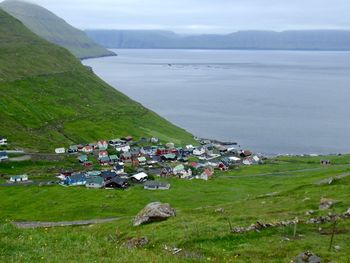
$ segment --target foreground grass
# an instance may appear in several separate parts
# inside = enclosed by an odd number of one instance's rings
[[[90,190],[83,188],[64,188],[59,186],[45,187],[16,187],[0,188],[0,256],[0,261],[9,262],[106,262],[180,262],[184,261],[229,262],[288,262],[302,251],[311,250],[324,258],[328,262],[349,262],[350,254],[350,221],[338,221],[334,244],[341,247],[340,251],[328,250],[332,225],[298,225],[295,237],[293,227],[278,228],[243,234],[232,234],[229,230],[229,220],[233,226],[247,226],[259,220],[270,222],[294,218],[307,219],[305,212],[309,210],[316,210],[315,216],[326,214],[330,211],[318,211],[320,197],[332,198],[338,201],[331,212],[342,213],[350,207],[350,198],[349,194],[350,178],[345,178],[331,185],[320,186],[315,184],[322,179],[350,171],[347,164],[349,156],[334,157],[335,165],[328,167],[320,167],[316,158],[280,158],[270,161],[265,165],[245,168],[225,174],[221,174],[209,182],[171,179],[172,190],[155,192],[143,190],[140,185],[124,191]],[[119,221],[95,226],[26,230],[16,229],[9,221],[33,220],[54,221],[90,219],[107,217],[122,217]],[[153,201],[169,202],[177,211],[177,216],[166,221],[137,227],[132,227],[132,217],[148,203]],[[129,238],[147,236],[151,242],[145,247],[131,250],[126,249],[123,245]],[[165,250],[163,246],[183,248],[176,256]],[[267,167],[279,166],[278,172],[262,176],[253,176],[266,173]],[[289,173],[284,169],[280,162],[287,162]],[[300,171],[299,164],[309,164]],[[222,208],[224,212],[216,212],[217,208]]]

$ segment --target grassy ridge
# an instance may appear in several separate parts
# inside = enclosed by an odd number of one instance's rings
[[[124,191],[88,190],[84,188],[42,187],[17,187],[1,188],[0,195],[1,201],[0,208],[2,220],[0,224],[0,259],[6,262],[17,261],[23,262],[40,261],[42,256],[46,262],[77,262],[75,257],[78,250],[82,262],[137,262],[176,262],[288,262],[302,251],[311,250],[323,257],[326,263],[335,258],[337,262],[348,262],[350,248],[349,237],[350,221],[338,221],[334,245],[340,246],[342,250],[328,252],[330,238],[331,224],[319,225],[297,225],[297,237],[293,236],[293,226],[266,230],[244,234],[233,234],[229,233],[228,217],[233,226],[247,226],[259,220],[270,222],[294,218],[309,219],[304,213],[311,209],[317,212],[312,216],[326,215],[330,211],[318,211],[320,197],[332,198],[339,201],[334,207],[334,212],[342,213],[350,207],[348,191],[350,184],[350,177],[330,185],[321,186],[314,184],[324,178],[350,171],[350,166],[344,165],[350,162],[349,155],[339,158],[339,164],[328,167],[319,166],[319,159],[289,158],[275,159],[268,163],[268,167],[280,167],[282,162],[288,164],[290,171],[300,170],[300,165],[314,169],[318,164],[318,170],[303,172],[291,172],[281,175],[277,173],[266,176],[248,176],[265,173],[265,165],[257,166],[261,168],[244,167],[238,170],[223,174],[208,182],[168,179],[172,186],[170,191],[144,191],[140,185]],[[49,229],[23,230],[15,229],[7,220],[41,220],[50,221],[73,220],[111,217],[122,216],[121,220],[111,223],[86,227],[74,227]],[[131,227],[132,217],[146,204],[152,201],[168,202],[177,209],[177,216],[166,221],[137,227]],[[151,241],[145,248],[129,250],[122,246],[129,238],[147,236]],[[184,252],[173,255],[164,249],[164,245],[182,248]],[[216,208],[224,208],[224,213],[216,212]],[[277,191],[275,196],[265,195]]]
[[[84,32],[73,27],[57,16],[44,8],[28,2],[12,0],[0,2],[0,7],[21,21],[32,31],[43,38],[51,42],[66,48],[78,58],[85,58],[107,56],[114,55],[114,53],[93,42],[92,40],[88,38]]]
[[[44,41],[29,31],[17,20],[0,10],[0,92],[4,95],[0,97],[0,134],[8,137],[13,146],[37,150],[53,151],[53,147],[72,143],[85,142],[122,136],[130,134],[136,137],[156,135],[165,140],[172,140],[177,143],[192,142],[192,135],[175,126],[109,86],[88,70],[72,55],[64,49]]]

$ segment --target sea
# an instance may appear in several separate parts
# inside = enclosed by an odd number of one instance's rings
[[[200,137],[235,142],[242,148],[269,155],[288,154],[327,154],[350,153],[350,52],[312,51],[198,50],[114,49],[118,56],[83,60],[84,64],[92,67],[94,72],[105,81],[117,89],[173,123]]]

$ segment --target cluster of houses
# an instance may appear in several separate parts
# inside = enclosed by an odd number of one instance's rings
[[[175,144],[170,142],[165,144],[160,143],[159,138],[143,138],[138,141],[134,141],[131,135],[123,138],[110,140],[109,141],[103,140],[93,143],[77,145],[72,145],[67,148],[56,148],[55,153],[61,153],[76,154],[78,162],[84,167],[85,172],[74,173],[70,171],[63,171],[59,176],[62,185],[70,186],[75,185],[84,185],[90,188],[126,188],[135,182],[144,184],[145,189],[166,189],[170,187],[168,184],[156,181],[148,180],[149,178],[160,177],[164,178],[173,177],[184,179],[196,179],[209,180],[214,174],[215,170],[228,170],[233,167],[241,165],[247,165],[260,164],[262,161],[261,157],[250,152],[236,149],[236,145],[232,143],[221,143],[216,141],[206,140],[198,140],[198,146],[188,145],[184,147],[175,146]]]

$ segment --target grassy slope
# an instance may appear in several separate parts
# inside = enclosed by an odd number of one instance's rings
[[[89,71],[66,50],[42,40],[29,31],[19,22],[0,10],[0,93],[4,95],[0,96],[0,134],[7,136],[14,147],[21,147],[38,150],[47,150],[52,151],[55,146],[66,145],[70,143],[87,142],[99,139],[106,139],[130,134],[137,137],[155,135],[167,141],[172,140],[178,143],[192,142],[192,136],[183,130],[174,126],[168,122],[109,86]]]
[[[87,37],[85,33],[71,26],[62,19],[44,8],[24,1],[9,0],[0,3],[0,7],[21,21],[32,31],[38,35],[51,42],[66,48],[72,52],[76,57],[81,58],[96,57],[113,55],[114,53],[93,42],[92,40]]]
[[[321,197],[333,198],[339,201],[334,208],[335,213],[343,213],[350,205],[349,193],[350,177],[331,185],[321,186],[315,185],[319,180],[349,171],[350,156],[335,157],[335,165],[328,167],[319,166],[319,158],[282,158],[271,161],[265,166],[246,167],[223,174],[230,177],[218,176],[210,182],[169,179],[173,187],[168,191],[145,191],[139,186],[123,191],[89,190],[84,188],[42,187],[2,187],[0,193],[0,223],[0,258],[5,262],[19,261],[24,262],[38,261],[43,257],[46,262],[77,262],[76,253],[80,254],[80,261],[89,262],[137,262],[146,262],[169,262],[195,261],[218,262],[287,262],[302,251],[311,250],[322,256],[328,262],[332,259],[338,262],[348,262],[350,247],[349,237],[350,221],[339,221],[337,227],[339,233],[335,236],[334,245],[342,246],[339,252],[328,252],[330,235],[320,233],[318,228],[322,227],[323,231],[330,231],[332,225],[298,225],[297,234],[302,236],[293,237],[293,227],[264,230],[259,233],[239,234],[229,234],[228,217],[233,226],[247,226],[259,220],[270,222],[297,217],[307,219],[305,212],[311,209],[316,210],[315,216],[326,214],[330,211],[316,211]],[[116,222],[88,227],[76,227],[29,230],[19,230],[10,225],[7,220],[39,220],[52,221],[102,218],[115,216],[126,217]],[[177,210],[177,217],[167,221],[143,226],[135,228],[131,226],[132,217],[146,204],[152,201],[170,202]],[[144,249],[127,250],[121,245],[130,237],[148,236],[150,244]],[[282,171],[285,164],[290,171],[305,168],[319,169],[305,172],[288,172],[284,174],[275,173],[264,177],[255,177],[250,175],[265,173],[266,167],[274,167],[276,171]],[[164,250],[164,245],[181,248],[187,253],[174,256]],[[260,197],[271,192],[279,192],[276,196]],[[214,212],[218,208],[225,208],[225,213]],[[235,177],[243,174],[246,177]]]

